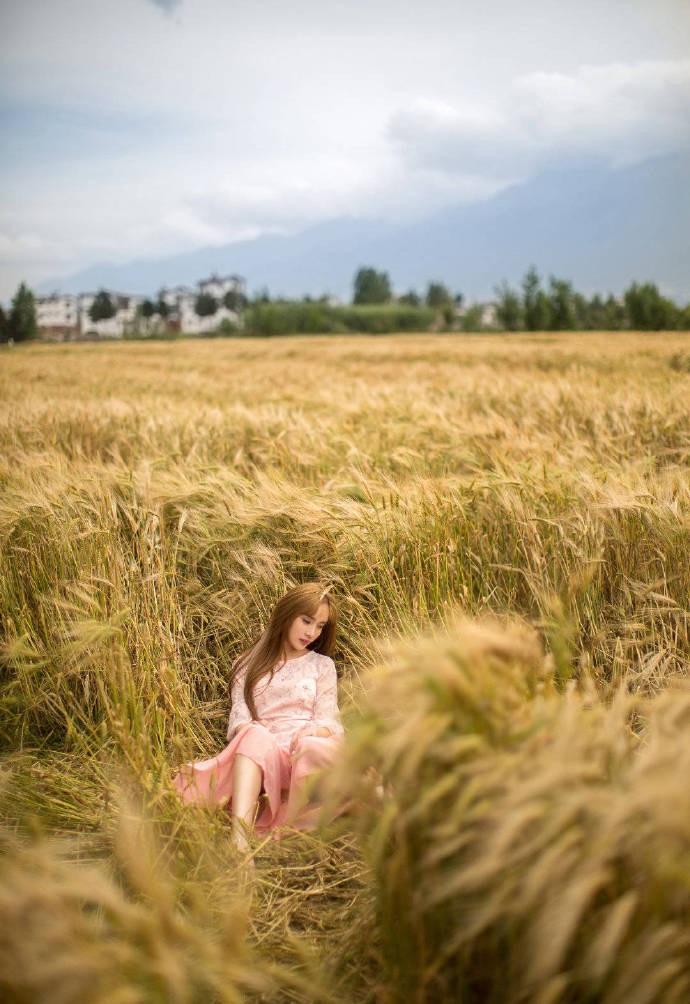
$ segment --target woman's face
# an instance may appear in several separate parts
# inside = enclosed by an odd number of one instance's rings
[[[324,602],[320,604],[314,616],[304,614],[298,615],[292,623],[287,633],[286,642],[287,655],[294,657],[305,653],[309,645],[319,637],[328,620],[329,612],[328,604]]]

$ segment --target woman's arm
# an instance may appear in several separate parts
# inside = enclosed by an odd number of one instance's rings
[[[226,738],[228,742],[232,739],[233,735],[241,728],[252,721],[252,717],[244,698],[244,687],[246,676],[246,666],[238,671],[233,680],[231,686],[231,707]]]
[[[320,661],[318,669],[316,696],[313,725],[319,730],[315,734],[322,734],[322,730],[327,730],[324,734],[343,736],[344,732],[340,717],[337,699],[337,674],[333,660],[324,656]]]

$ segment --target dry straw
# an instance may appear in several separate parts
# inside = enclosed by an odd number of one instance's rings
[[[10,935],[0,957],[6,998],[82,1003],[85,985],[102,1002],[146,999],[312,1001],[662,1002],[687,1000],[688,696],[678,684],[690,670],[690,439],[687,335],[230,339],[210,342],[15,347],[0,360],[0,741],[2,745],[2,923]],[[338,599],[340,691],[352,742],[335,799],[352,803],[336,829],[254,847],[255,883],[241,894],[242,862],[233,857],[223,816],[183,810],[169,788],[179,763],[218,751],[226,735],[228,670],[291,582],[331,581]],[[137,810],[125,809],[119,797],[123,770]],[[494,615],[500,626],[456,621],[458,610],[471,619]],[[382,655],[379,637],[398,640]]]
[[[657,698],[631,697],[622,689],[608,706],[600,701],[592,684],[561,691],[535,637],[523,631],[460,622],[450,631],[391,651],[365,682],[367,699],[362,722],[354,731],[348,760],[333,783],[362,801],[361,834],[377,890],[376,920],[394,1000],[527,1002],[596,1000],[613,1004],[687,1000],[690,990],[690,747],[690,689],[674,689]],[[381,782],[362,787],[361,776],[374,763]]]

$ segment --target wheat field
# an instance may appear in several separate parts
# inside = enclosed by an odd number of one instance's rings
[[[556,335],[404,335],[23,346],[0,350],[0,612],[3,664],[0,785],[0,992],[6,1000],[57,1004],[215,1001],[388,1002],[679,1004],[690,999],[690,337],[678,333]],[[181,806],[170,781],[181,761],[213,755],[225,744],[228,667],[290,584],[317,578],[331,581],[341,609],[336,658],[348,741],[344,758],[328,781],[328,801],[350,804],[350,811],[309,836],[293,833],[253,845],[254,872],[234,853],[222,815]]]

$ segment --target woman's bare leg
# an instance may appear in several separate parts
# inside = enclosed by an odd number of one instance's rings
[[[231,808],[233,839],[239,850],[246,850],[248,846],[247,834],[254,822],[258,799],[262,784],[262,770],[252,759],[242,754],[237,754],[235,760],[232,779],[232,799]]]

